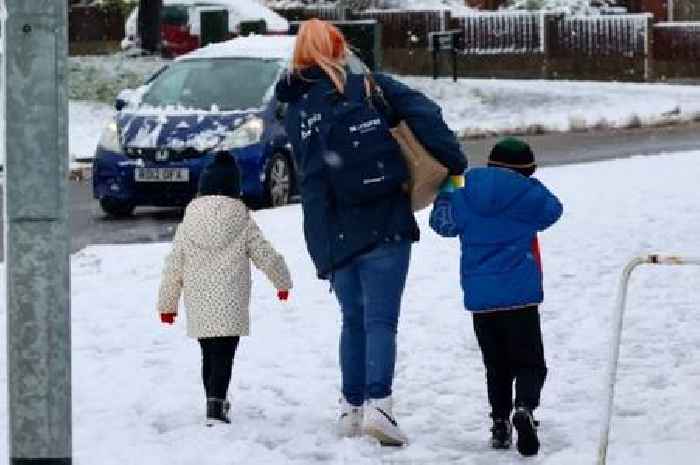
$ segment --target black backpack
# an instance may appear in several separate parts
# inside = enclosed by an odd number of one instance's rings
[[[398,145],[391,133],[385,117],[373,104],[365,76],[360,74],[348,74],[343,95],[336,93],[331,98],[331,120],[321,124],[321,140],[325,165],[332,191],[338,203],[350,205],[367,203],[384,196],[396,194],[402,190],[409,179],[409,172]]]

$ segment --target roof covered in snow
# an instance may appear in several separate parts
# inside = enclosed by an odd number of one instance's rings
[[[229,41],[213,44],[207,46],[180,57],[176,60],[198,59],[205,58],[223,58],[246,57],[277,59],[288,59],[291,57],[295,40],[295,36],[266,36],[252,35],[245,37],[240,37]]]
[[[281,16],[255,0],[166,0],[164,4],[176,4],[209,5],[222,5],[235,12],[237,21],[246,21],[264,19],[269,30],[280,31],[286,31],[288,27],[288,21]]]
[[[163,0],[164,6],[175,6],[179,5],[201,10],[213,7],[224,7],[230,12],[229,17],[229,29],[232,31],[236,30],[236,25],[242,21],[247,21],[264,20],[267,26],[268,31],[279,32],[287,32],[289,25],[287,20],[262,4],[254,0]],[[137,27],[138,7],[135,7],[127,19],[125,26],[127,36],[137,36]],[[192,28],[191,32],[195,35],[199,35],[199,15],[194,15],[190,20]]]

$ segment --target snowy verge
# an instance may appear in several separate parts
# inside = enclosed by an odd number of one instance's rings
[[[99,56],[75,56],[69,58],[69,99],[99,101],[104,103],[113,104],[115,98],[120,91],[126,88],[135,88],[140,86],[152,75],[168,63],[170,61],[155,57],[131,56],[125,53]]]
[[[456,83],[448,79],[435,80],[424,77],[398,77],[402,82],[425,93],[439,104],[450,127],[464,137],[470,137],[495,134],[535,134],[553,131],[581,131],[593,129],[631,128],[679,123],[700,120],[700,86],[686,85],[618,83],[611,82],[480,79],[460,79]]]
[[[81,166],[80,160],[84,161],[88,161],[94,158],[94,153],[101,136],[102,131],[110,121],[113,121],[115,111],[113,106],[97,102],[83,101],[70,101],[69,108],[69,157],[72,168]]]
[[[438,238],[426,226],[427,212],[418,215],[424,237],[414,248],[398,336],[399,353],[395,386],[396,414],[412,443],[404,449],[382,449],[367,439],[339,440],[332,434],[340,379],[337,365],[338,307],[325,282],[318,281],[305,251],[298,205],[253,214],[268,238],[285,255],[296,281],[289,304],[281,304],[260,272],[253,273],[252,336],[243,339],[235,364],[231,390],[233,425],[211,429],[203,427],[204,397],[200,384],[199,347],[185,336],[183,314],[173,328],[160,325],[154,309],[160,272],[169,244],[88,247],[72,257],[72,297],[74,458],[77,464],[121,465],[125,463],[231,465],[239,462],[261,465],[523,464],[515,451],[495,452],[487,448],[489,421],[481,357],[468,316],[463,309],[458,275],[459,249],[457,241]],[[541,311],[549,375],[538,414],[541,424],[542,454],[526,461],[533,465],[594,464],[604,393],[603,387],[611,319],[619,273],[628,258],[641,253],[660,252],[698,255],[700,152],[683,153],[541,169],[537,176],[562,198],[565,210],[562,220],[542,236],[546,299]],[[700,433],[700,369],[696,358],[700,345],[700,270],[696,268],[642,267],[633,275],[625,324],[609,461],[610,465],[694,464]],[[0,451],[7,451],[7,404],[0,401]],[[0,351],[0,390],[6,391],[7,367],[5,350]],[[6,332],[5,299],[0,299],[0,335]]]

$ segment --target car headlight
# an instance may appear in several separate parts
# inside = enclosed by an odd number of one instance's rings
[[[115,121],[110,121],[107,125],[103,131],[100,139],[98,145],[106,150],[114,152],[122,152],[122,148],[119,141],[118,130],[117,125]]]
[[[245,147],[259,142],[262,137],[264,126],[263,120],[258,117],[252,117],[243,124],[226,135],[219,145],[218,150],[223,151],[228,151],[237,148]]]

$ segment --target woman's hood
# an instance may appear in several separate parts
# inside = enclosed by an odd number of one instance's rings
[[[243,234],[249,214],[244,204],[239,200],[223,196],[214,195],[200,197],[192,201],[187,207],[182,225],[184,237],[198,247],[204,249],[222,249],[228,246]]]
[[[289,71],[283,74],[276,86],[276,96],[279,101],[285,103],[292,103],[300,99],[302,95],[306,94],[315,83],[320,80],[326,78],[325,74],[319,67],[314,67],[298,72],[293,72]]]

